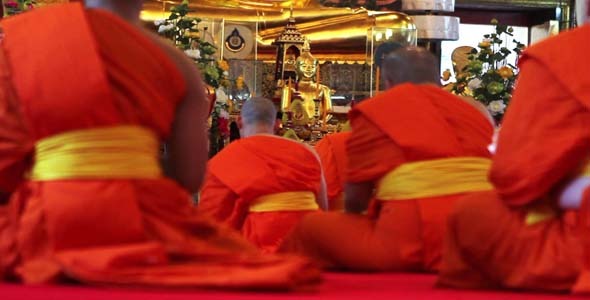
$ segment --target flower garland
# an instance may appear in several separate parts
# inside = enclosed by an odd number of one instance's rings
[[[229,65],[227,61],[221,60],[217,61],[214,56],[217,51],[217,47],[207,41],[203,38],[206,33],[207,28],[203,29],[204,33],[202,36],[198,26],[202,19],[188,16],[190,9],[188,0],[184,0],[182,3],[171,8],[171,12],[168,18],[153,22],[158,28],[159,34],[173,41],[177,48],[185,52],[186,55],[192,59],[200,70],[206,84],[216,91],[212,101],[215,101],[210,120],[210,157],[223,148],[225,141],[229,136],[229,119],[228,106],[223,96],[225,94],[224,90],[231,84],[228,79],[229,73]]]
[[[35,0],[4,0],[6,1],[1,1],[3,2],[4,14],[5,17],[14,15],[33,9],[37,4]]]
[[[453,93],[471,96],[485,105],[497,121],[501,121],[506,109],[509,104],[516,79],[518,75],[518,69],[516,65],[518,58],[512,64],[507,61],[508,56],[514,53],[519,56],[524,49],[525,45],[514,39],[512,40],[517,46],[511,50],[504,45],[506,36],[513,36],[514,29],[508,26],[499,24],[497,20],[493,19],[490,24],[495,25],[495,32],[484,35],[484,39],[477,45],[479,49],[473,49],[468,58],[469,62],[465,68],[457,76],[457,81],[453,88]],[[445,73],[442,77],[448,77]]]

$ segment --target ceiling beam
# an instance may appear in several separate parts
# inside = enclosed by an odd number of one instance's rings
[[[569,6],[573,1],[569,0],[502,0],[456,0],[455,5],[456,8],[479,9],[504,9],[509,10],[520,9],[522,10],[531,9],[556,8],[557,7]]]

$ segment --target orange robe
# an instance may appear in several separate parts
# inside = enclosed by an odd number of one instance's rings
[[[212,216],[217,220],[223,222],[240,231],[250,241],[267,252],[274,252],[283,239],[309,210],[254,212],[249,211],[251,203],[258,198],[267,195],[288,192],[296,192],[307,191],[312,192],[318,197],[321,185],[321,167],[317,156],[312,149],[300,143],[284,138],[267,135],[257,135],[233,142],[210,160],[208,166],[208,171],[205,183],[200,193],[199,210]]]
[[[344,200],[343,196],[346,177],[346,167],[347,163],[346,154],[346,143],[351,133],[349,132],[341,132],[327,135],[314,146],[320,158],[324,175],[326,180],[328,200],[328,206],[329,210],[335,210],[340,211],[344,209]]]
[[[372,181],[376,182],[387,173],[404,163],[440,158],[466,156],[489,157],[487,146],[491,140],[493,128],[483,115],[473,107],[457,97],[434,86],[405,84],[389,90],[354,107],[350,114],[353,129],[347,145],[348,162],[347,181],[352,183]],[[374,203],[367,216],[334,212],[310,215],[303,219],[292,235],[284,244],[284,249],[305,254],[312,257],[328,266],[357,270],[383,271],[418,270],[434,271],[438,269],[447,215],[455,201],[460,195],[445,196],[399,201],[379,201]]]
[[[590,48],[587,38],[590,34],[590,27],[587,25],[542,42],[528,49],[520,60],[520,77],[501,131],[497,150],[490,175],[496,191],[474,194],[459,202],[449,222],[450,227],[439,283],[446,286],[473,288],[482,287],[496,287],[564,291],[572,289],[583,267],[580,231],[576,228],[577,220],[588,223],[588,216],[583,217],[573,212],[562,212],[556,217],[533,224],[525,222],[530,211],[541,205],[553,206],[557,210],[557,195],[562,184],[578,174],[588,160],[590,145],[590,81],[586,75],[590,59],[587,54]],[[590,236],[587,228],[583,236]],[[585,287],[590,287],[587,277]],[[585,284],[580,280],[579,289]]]
[[[166,178],[121,180],[107,179],[32,181],[25,179],[35,144],[39,139],[74,130],[131,124],[151,129],[162,141],[168,136],[178,102],[184,97],[185,83],[181,74],[163,51],[134,27],[108,12],[100,10],[86,10],[79,4],[64,4],[41,9],[0,21],[4,36],[0,50],[0,190],[11,195],[8,204],[0,205],[0,280],[10,278],[29,283],[47,283],[67,277],[74,280],[88,283],[169,286],[288,289],[318,280],[318,274],[304,259],[275,256],[263,256],[251,245],[232,230],[198,214],[187,192],[176,183]]]

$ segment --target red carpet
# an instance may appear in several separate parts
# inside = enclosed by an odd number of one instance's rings
[[[318,292],[312,293],[271,293],[249,292],[226,292],[182,290],[142,290],[80,286],[28,286],[5,284],[0,284],[0,299],[5,300],[19,299],[34,300],[38,299],[49,300],[55,299],[64,300],[116,300],[120,299],[131,300],[184,300],[207,299],[335,299],[464,299],[476,300],[503,299],[528,299],[532,300],[555,299],[585,299],[581,296],[504,292],[480,291],[463,291],[432,288],[436,278],[431,275],[403,274],[326,274],[324,283],[320,287]]]

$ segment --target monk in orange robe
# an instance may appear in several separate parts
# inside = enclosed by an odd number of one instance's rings
[[[520,60],[520,76],[508,111],[505,116],[490,174],[495,190],[470,195],[460,201],[449,219],[448,240],[445,247],[439,285],[463,288],[506,288],[554,291],[590,291],[589,255],[590,223],[590,203],[588,161],[590,154],[590,80],[586,75],[590,60],[587,54],[590,49],[587,39],[590,35],[590,25],[578,28],[544,41],[527,49]]]
[[[209,161],[207,175],[204,186],[200,194],[199,207],[200,211],[206,213],[240,231],[246,238],[266,252],[274,252],[286,236],[305,214],[326,207],[325,185],[319,160],[312,148],[292,140],[272,135],[276,119],[276,108],[270,100],[262,98],[254,98],[244,103],[239,121],[241,125],[243,138],[230,144]]]
[[[264,256],[237,233],[199,214],[191,203],[189,192],[197,192],[203,178],[207,154],[206,123],[208,106],[199,74],[193,63],[174,47],[137,27],[142,1],[87,1],[87,9],[78,3],[57,5],[1,20],[2,36],[0,42],[0,191],[8,197],[0,207],[0,279],[10,279],[30,283],[49,283],[65,278],[90,283],[142,286],[166,286],[291,289],[317,281],[318,273],[307,261],[296,257]],[[159,144],[166,139],[171,147],[170,155],[171,174],[163,176],[158,159]]]
[[[344,210],[344,186],[346,178],[346,167],[347,163],[346,154],[346,142],[350,136],[350,131],[344,131],[328,135],[327,135],[315,145],[315,149],[320,158],[326,182],[328,202],[328,209],[334,211],[340,211]]]
[[[458,197],[472,191],[492,188],[486,180],[490,154],[486,148],[490,142],[493,130],[491,123],[473,105],[440,89],[437,62],[433,55],[421,48],[402,48],[385,57],[382,75],[390,89],[354,107],[349,115],[353,131],[347,143],[348,166],[345,196],[346,213],[327,213],[307,215],[284,244],[282,250],[302,253],[314,258],[328,267],[367,271],[436,271],[439,267],[447,214]],[[366,215],[360,214],[366,210],[370,199],[374,199]]]

